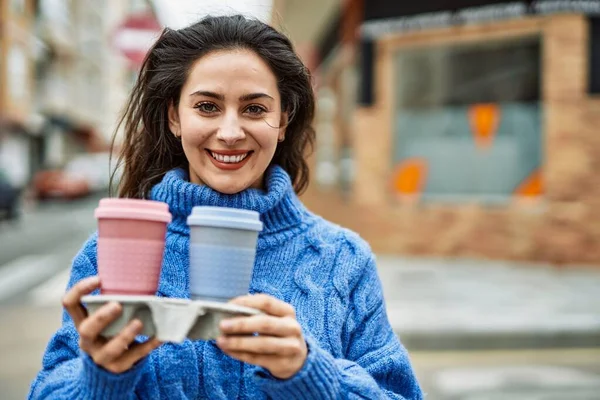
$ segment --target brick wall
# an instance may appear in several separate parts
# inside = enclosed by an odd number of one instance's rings
[[[586,93],[588,73],[587,69],[588,29],[586,19],[577,15],[561,15],[502,22],[479,26],[457,27],[386,37],[378,42],[376,60],[376,102],[373,107],[357,110],[354,116],[353,148],[355,152],[356,174],[351,199],[343,199],[338,192],[317,187],[315,182],[303,198],[309,208],[329,219],[359,232],[378,252],[417,255],[482,257],[570,263],[600,263],[600,98],[590,98]],[[484,206],[476,203],[451,206],[413,203],[400,204],[393,198],[389,185],[392,168],[390,152],[392,144],[393,90],[392,53],[405,46],[429,45],[523,36],[539,33],[543,38],[542,56],[545,160],[543,167],[545,193],[542,200],[529,203],[516,201],[504,206]]]

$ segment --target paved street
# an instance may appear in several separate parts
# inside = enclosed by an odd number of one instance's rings
[[[545,400],[565,399],[584,400],[598,399],[600,391],[600,345],[598,341],[600,269],[581,267],[558,270],[549,266],[516,265],[507,263],[488,263],[464,260],[424,260],[379,256],[379,266],[391,322],[409,348],[416,370],[429,399],[452,400],[479,400],[522,399]],[[92,213],[98,199],[89,199],[80,202],[50,205],[36,210],[30,210],[17,225],[0,225],[0,319],[0,400],[24,399],[31,379],[40,367],[42,353],[50,336],[60,324],[60,299],[67,281],[71,259],[95,226]]]
[[[0,224],[0,318],[1,322],[0,331],[0,400],[23,399],[26,395],[31,380],[41,366],[41,357],[48,340],[60,324],[60,299],[67,283],[71,261],[85,239],[95,228],[93,209],[99,200],[95,197],[70,203],[50,203],[36,209],[27,209],[19,222]]]
[[[503,261],[418,259],[378,256],[378,266],[388,308],[388,315],[392,325],[409,347],[416,349],[464,349],[570,347],[600,347],[600,266],[579,266],[557,267],[545,264],[512,263]]]
[[[600,349],[548,349],[544,350],[495,350],[473,351],[412,352],[412,359],[420,381],[428,399],[443,400],[594,400],[600,399]]]

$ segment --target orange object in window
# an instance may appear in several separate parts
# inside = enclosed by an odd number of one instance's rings
[[[500,107],[495,104],[475,104],[470,107],[468,111],[469,119],[471,130],[474,136],[475,142],[478,149],[488,149],[493,143],[494,138],[497,132],[500,121]]]
[[[428,168],[426,160],[419,158],[411,158],[405,160],[398,165],[394,174],[393,181],[393,187],[395,192],[400,195],[416,196],[422,193],[426,179]]]
[[[514,192],[514,195],[522,197],[537,197],[543,195],[543,181],[540,169],[536,170],[530,175],[518,186]]]

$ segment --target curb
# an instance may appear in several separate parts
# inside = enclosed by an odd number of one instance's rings
[[[395,331],[404,346],[411,351],[480,350],[507,350],[565,348],[587,348],[600,347],[600,331],[593,330],[587,331],[557,331],[551,332],[547,331],[513,332],[404,332],[396,329]]]

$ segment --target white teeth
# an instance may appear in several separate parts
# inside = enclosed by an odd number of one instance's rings
[[[211,154],[217,161],[227,163],[238,163],[245,159],[249,153],[247,153],[240,155],[233,155],[231,156],[219,154],[220,153],[211,152]]]

